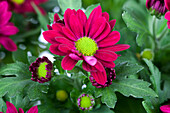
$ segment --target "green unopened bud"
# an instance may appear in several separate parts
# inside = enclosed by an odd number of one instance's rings
[[[62,102],[66,100],[68,97],[68,95],[66,91],[64,90],[60,90],[56,92],[56,96],[57,100],[62,101]]]
[[[143,58],[145,58],[149,60],[153,60],[154,56],[154,54],[152,50],[150,49],[145,49],[145,50],[141,52],[142,59]]]

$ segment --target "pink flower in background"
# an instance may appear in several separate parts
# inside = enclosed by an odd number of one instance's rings
[[[61,21],[57,15],[56,13],[55,17],[55,21],[52,26],[51,29],[48,25],[49,30],[42,33],[45,39],[45,40],[52,44],[50,47],[50,51],[54,54],[62,56],[65,56],[62,61],[61,65],[64,70],[72,70],[76,64],[79,60],[83,60],[83,62],[82,66],[84,70],[91,72],[91,74],[98,84],[104,85],[107,81],[107,77],[106,72],[104,67],[113,68],[115,67],[114,61],[116,60],[118,56],[115,52],[125,50],[129,48],[131,46],[124,44],[116,44],[120,39],[120,33],[117,31],[112,31],[113,28],[117,20],[113,20],[109,21],[109,14],[105,12],[103,14],[102,11],[101,6],[97,6],[91,13],[88,19],[83,11],[79,9],[78,11],[67,9],[64,14],[64,22],[61,22]]]
[[[0,2],[0,46],[2,45],[3,47],[9,51],[15,51],[17,50],[17,46],[16,45],[9,37],[11,35],[15,35],[18,31],[17,27],[15,27],[13,23],[9,22],[10,19],[12,15],[12,13],[8,11],[8,3],[4,1],[2,2]]]
[[[25,13],[31,12],[35,12],[33,6],[32,8],[31,2],[34,2],[40,10],[42,13],[42,14],[46,14],[45,13],[44,9],[39,6],[41,4],[48,1],[49,0],[4,0],[8,2],[10,7],[9,8],[10,10],[14,10],[15,12],[24,14]]]
[[[7,101],[6,103],[7,107],[7,109],[6,113],[24,113],[23,109],[21,108],[20,107],[18,112],[16,108],[16,107],[11,103]],[[38,113],[38,108],[39,107],[35,106],[31,108],[30,108],[27,113]],[[2,112],[0,112],[0,113],[4,113]]]
[[[168,29],[170,29],[170,5],[170,0],[165,0],[165,5],[166,7],[169,11],[169,13],[168,11],[165,15],[165,19],[167,19],[168,20],[167,25],[168,25]]]
[[[170,113],[170,105],[164,105],[160,107],[160,110],[164,113]]]

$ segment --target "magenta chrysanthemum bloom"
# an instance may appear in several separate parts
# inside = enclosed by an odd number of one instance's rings
[[[97,83],[103,85],[107,82],[107,77],[106,72],[104,67],[110,68],[114,68],[115,66],[114,61],[117,59],[118,55],[114,52],[125,50],[129,48],[131,46],[124,44],[116,44],[120,39],[120,33],[117,31],[112,31],[113,28],[117,20],[113,20],[109,21],[109,16],[107,12],[102,13],[102,11],[101,6],[97,6],[91,13],[88,19],[83,11],[79,9],[80,10],[74,11],[76,10],[67,9],[64,14],[64,23],[62,24],[59,22],[53,23],[51,30],[50,30],[43,32],[43,37],[44,35],[45,40],[52,44],[49,49],[52,53],[57,55],[64,56],[65,56],[62,61],[61,65],[64,70],[72,70],[76,64],[79,60],[83,60],[83,62],[82,66],[84,70],[91,72],[91,74]]]
[[[166,9],[164,0],[147,0],[146,2],[146,6],[147,8],[151,13],[152,14],[157,16],[158,17],[166,13],[167,11],[167,7]]]
[[[21,108],[20,107],[18,112],[16,108],[12,103],[11,103],[7,101],[6,100],[7,109],[6,113],[24,113],[23,109]],[[39,107],[35,106],[31,108],[26,112],[29,113],[38,113],[38,108]],[[0,112],[0,113],[4,113],[2,112]]]
[[[12,13],[8,11],[8,3],[4,1],[2,2],[0,2],[0,46],[2,45],[3,47],[9,51],[15,51],[17,50],[17,46],[16,45],[9,37],[11,35],[15,35],[19,30],[18,31],[17,27],[15,27],[13,23],[9,22],[10,19],[12,15]]]
[[[106,68],[107,74],[107,80],[105,84],[104,85],[98,84],[95,80],[91,74],[89,78],[93,86],[95,86],[97,88],[103,88],[107,87],[112,84],[112,81],[116,78],[116,74],[114,69],[112,68]]]
[[[37,58],[35,62],[34,62],[29,66],[29,70],[32,72],[32,76],[31,80],[41,83],[47,82],[50,81],[52,76],[50,75],[52,75],[51,72],[53,67],[52,62],[46,57],[42,57],[44,58]]]
[[[170,105],[164,105],[160,107],[160,110],[164,113],[170,113]]]
[[[167,19],[168,20],[167,25],[168,25],[168,29],[170,29],[170,0],[165,0],[165,4],[167,9],[169,10],[165,15],[165,19]]]
[[[10,7],[9,8],[10,10],[14,10],[15,12],[23,14],[26,13],[31,12],[35,12],[33,6],[32,8],[31,2],[35,3],[35,5],[39,8],[42,13],[42,14],[46,14],[45,13],[44,9],[39,6],[41,4],[48,1],[49,0],[3,0],[6,1],[9,3]]]

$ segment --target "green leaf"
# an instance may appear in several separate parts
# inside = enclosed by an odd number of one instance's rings
[[[142,41],[148,38],[147,37],[148,34],[144,32],[139,34],[138,34],[136,38],[136,41],[139,47],[140,45],[140,47],[143,46],[145,43],[145,41]]]
[[[94,8],[95,8],[100,5],[99,3],[97,4],[93,4],[95,5],[88,6],[85,12],[85,13],[87,17],[87,19],[90,15],[90,14]]]
[[[132,96],[136,98],[143,98],[147,96],[154,97],[158,97],[158,96],[150,87],[149,89],[150,83],[140,80],[136,79],[132,79],[128,78],[130,79],[124,79],[118,80],[113,81],[112,85],[109,87],[111,87],[116,91],[120,92],[121,93],[125,96],[130,97],[128,96]]]
[[[41,14],[43,13],[41,13],[39,8],[32,2],[31,3],[31,4],[36,12],[38,16],[38,19],[41,25],[41,27],[45,30],[49,30],[47,28],[48,22],[46,18],[44,18],[46,17]]]
[[[0,98],[0,111],[4,112],[3,111],[5,112],[6,106],[6,104],[2,98]]]
[[[127,76],[136,74],[137,73],[143,69],[143,67],[137,64],[126,62],[122,62],[124,63],[121,63],[115,67],[117,78],[118,79],[126,78]]]
[[[97,98],[101,96],[102,96],[101,99],[102,103],[104,103],[110,108],[114,108],[117,101],[117,98],[113,88],[111,87],[107,87],[105,88],[104,88],[100,89],[102,88],[98,89],[96,87],[95,94],[96,99]]]
[[[58,0],[58,3],[63,13],[65,12],[67,8],[78,10],[79,9],[82,7],[82,1],[80,0]]]
[[[14,52],[12,52],[12,57],[15,63],[17,61],[22,62],[27,64],[28,63],[27,56],[27,52],[18,48],[18,50]]]
[[[108,107],[103,105],[104,106],[102,106],[98,109],[94,109],[94,110],[87,112],[90,113],[114,113],[114,111],[110,110]]]

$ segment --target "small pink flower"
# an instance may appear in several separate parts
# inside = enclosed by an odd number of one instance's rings
[[[7,109],[6,113],[24,113],[23,109],[21,108],[20,107],[18,112],[16,108],[16,107],[11,103],[7,101],[6,103],[7,107]],[[35,106],[31,108],[30,108],[27,113],[38,113],[38,108],[39,107]],[[0,113],[4,113],[2,112],[0,112]]]
[[[4,1],[2,2],[0,2],[0,46],[2,45],[3,47],[9,51],[15,51],[17,50],[17,46],[16,45],[9,37],[11,35],[13,35],[17,33],[18,31],[17,27],[14,26],[14,24],[9,22],[10,19],[12,15],[12,13],[8,11],[8,3]]]
[[[166,7],[169,11],[169,13],[168,11],[165,15],[165,19],[167,19],[168,20],[167,25],[168,25],[168,29],[170,29],[170,4],[170,0],[164,0],[165,2]]]
[[[170,113],[170,105],[164,105],[160,107],[160,110],[164,113]]]
[[[72,70],[76,64],[79,60],[83,60],[83,64],[82,65],[83,69],[89,72],[91,72],[91,74],[97,83],[103,85],[107,82],[107,77],[106,72],[104,67],[110,68],[114,68],[115,66],[114,61],[117,59],[118,55],[114,52],[121,51],[128,49],[131,46],[124,44],[116,44],[120,39],[120,33],[117,31],[112,31],[113,28],[117,20],[113,20],[109,21],[109,14],[106,12],[102,13],[102,11],[101,6],[97,6],[91,13],[88,19],[83,11],[79,9],[80,10],[74,11],[76,10],[67,9],[64,14],[64,21],[59,19],[58,15],[56,13],[55,17],[55,20],[51,28],[48,26],[49,30],[42,33],[45,39],[45,40],[52,44],[49,50],[54,54],[62,56],[65,56],[62,61],[61,65],[64,70]]]

